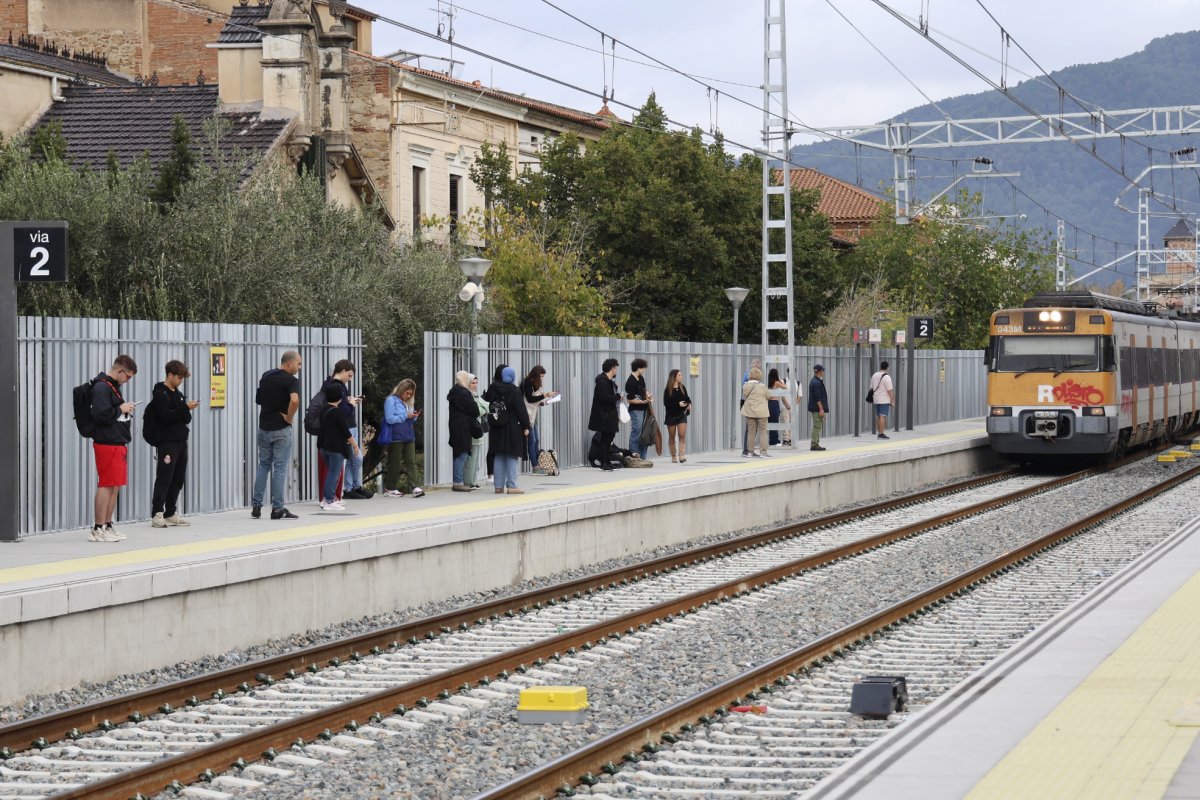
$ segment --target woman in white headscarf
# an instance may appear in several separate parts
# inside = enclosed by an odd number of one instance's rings
[[[487,436],[486,431],[479,429],[480,435],[473,438],[472,447],[464,468],[464,484],[472,488],[480,488],[478,481],[478,474],[479,466],[484,460],[484,447]],[[482,422],[488,413],[490,405],[479,396],[479,380],[477,376],[472,375],[469,384],[469,388],[479,409],[479,418]]]
[[[473,490],[464,481],[464,468],[472,448],[474,428],[478,425],[477,418],[480,411],[470,390],[470,384],[474,376],[463,370],[455,375],[455,384],[450,390],[447,396],[449,407],[448,423],[449,431],[449,442],[453,455],[453,481],[452,490],[463,492]]]

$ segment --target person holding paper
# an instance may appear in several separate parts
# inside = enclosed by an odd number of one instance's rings
[[[543,380],[547,370],[540,365],[535,365],[530,371],[521,384],[521,390],[525,402],[530,424],[530,432],[528,438],[528,449],[529,461],[534,468],[532,474],[546,474],[543,470],[536,469],[540,450],[540,439],[537,424],[538,409],[554,398],[558,396],[558,392],[548,391],[543,388]]]

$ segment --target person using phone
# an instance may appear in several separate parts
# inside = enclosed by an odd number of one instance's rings
[[[416,382],[407,378],[399,382],[385,401],[383,426],[387,426],[387,432],[381,431],[388,439],[387,460],[384,477],[384,494],[390,497],[403,497],[408,489],[414,498],[424,496],[424,491],[417,483],[415,452],[415,421],[421,417],[421,411],[415,408]],[[403,472],[405,482],[400,484],[400,476]]]
[[[165,379],[154,386],[151,401],[146,410],[146,416],[153,415],[158,428],[158,442],[156,446],[157,466],[152,495],[152,527],[159,528],[190,525],[178,511],[178,499],[184,485],[188,458],[189,425],[192,420],[192,413],[199,405],[198,401],[186,399],[181,389],[182,382],[191,375],[185,362],[173,359],[165,364]]]
[[[120,490],[127,483],[128,467],[127,445],[132,438],[130,421],[135,404],[124,399],[121,388],[138,372],[136,362],[128,355],[122,354],[117,356],[109,369],[99,374],[92,382],[90,411],[94,424],[93,449],[98,475],[98,484],[94,502],[94,524],[88,534],[88,540],[95,542],[119,542],[127,537],[113,527],[113,518]]]

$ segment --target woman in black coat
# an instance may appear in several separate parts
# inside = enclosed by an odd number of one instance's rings
[[[607,457],[620,424],[617,407],[621,397],[615,378],[619,363],[616,359],[609,358],[603,362],[601,374],[596,377],[588,427],[597,434],[601,451],[599,455],[601,469],[608,470],[613,469]]]
[[[493,396],[492,387],[502,382],[502,374],[507,365],[502,363],[496,367],[493,377],[491,382],[481,395],[481,399],[490,404],[492,400],[497,398]],[[495,453],[489,435],[487,450],[485,458],[487,479],[491,479],[494,474],[494,463]]]
[[[501,374],[502,381],[492,383],[484,397],[491,403],[498,401],[505,403],[507,419],[504,424],[497,424],[495,419],[490,419],[489,446],[494,455],[494,484],[496,493],[522,494],[523,490],[517,487],[516,482],[520,459],[527,455],[526,438],[529,434],[530,425],[523,394],[516,384],[516,374],[514,368],[505,366]]]
[[[449,442],[454,457],[453,464],[453,491],[472,491],[464,482],[464,465],[470,453],[473,442],[472,431],[473,424],[479,414],[479,408],[469,388],[474,376],[464,370],[456,373],[456,382],[447,395],[449,407],[448,423],[449,431]]]

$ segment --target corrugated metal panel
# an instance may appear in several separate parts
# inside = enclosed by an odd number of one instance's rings
[[[193,375],[183,386],[186,396],[202,401],[191,426],[188,475],[181,503],[184,513],[202,513],[248,506],[256,461],[257,408],[253,398],[260,374],[277,365],[284,349],[296,348],[303,357],[301,412],[336,360],[346,357],[361,364],[363,348],[360,330],[72,318],[20,318],[21,391],[27,399],[21,418],[21,467],[20,522],[22,535],[91,525],[95,476],[90,440],[79,437],[72,418],[71,389],[108,368],[116,354],[129,353],[139,365],[139,373],[128,385],[127,398],[148,402],[153,385],[163,378],[163,364],[174,358],[188,363]],[[121,521],[145,520],[150,517],[155,464],[153,450],[141,440],[140,425],[144,404],[139,406],[130,455],[129,484],[121,493],[116,517]],[[306,500],[316,497],[315,446],[297,421],[293,465],[288,478],[288,500]],[[227,346],[227,407],[210,409],[209,346]]]
[[[563,393],[563,402],[542,408],[538,417],[541,448],[557,450],[562,467],[583,465],[590,436],[586,428],[595,378],[604,359],[615,357],[622,363],[616,380],[623,389],[632,359],[639,356],[648,360],[647,385],[656,397],[661,397],[669,370],[679,368],[695,405],[687,432],[689,454],[740,447],[740,426],[735,417],[741,379],[751,360],[762,355],[758,343],[739,346],[737,359],[732,358],[732,344],[647,341],[598,337],[484,336],[479,337],[480,389],[485,389],[499,363],[513,365],[521,378],[538,363],[547,369],[543,386]],[[915,425],[980,416],[984,413],[986,375],[981,351],[918,350],[915,355],[917,382]],[[467,368],[470,337],[455,333],[425,332],[425,386],[418,388],[423,394],[426,483],[449,483],[452,464],[448,444],[446,396],[457,370]],[[861,431],[871,430],[870,409],[856,392],[854,348],[799,347],[796,352],[801,386],[806,396],[812,365],[823,363],[831,405],[824,436],[853,434],[855,404],[859,407]],[[805,399],[800,401],[796,424],[800,444],[806,443],[811,429]],[[865,348],[860,362],[861,394],[865,394],[872,363]],[[690,357],[700,357],[699,377],[688,376]],[[624,426],[615,441],[622,446],[628,445],[628,426]],[[941,359],[946,363],[945,381],[940,380]],[[894,355],[884,351],[881,358],[894,362]]]

